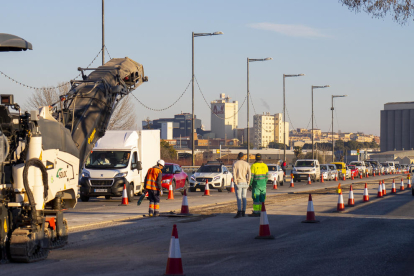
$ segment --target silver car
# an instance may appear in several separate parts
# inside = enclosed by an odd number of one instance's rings
[[[324,180],[330,181],[335,179],[335,175],[330,168],[328,164],[321,164],[320,167],[321,174]]]

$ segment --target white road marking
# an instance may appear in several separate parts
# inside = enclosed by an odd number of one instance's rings
[[[212,263],[204,266],[205,267],[211,267],[226,261],[232,259],[236,257],[234,256],[230,256],[228,257],[227,257],[223,259]]]

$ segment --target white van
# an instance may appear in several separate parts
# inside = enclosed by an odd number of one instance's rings
[[[105,196],[106,200],[113,196],[122,196],[124,185],[126,186],[129,201],[132,201],[135,194],[141,193],[144,187],[144,182],[145,176],[149,168],[155,165],[160,158],[160,130],[152,130],[130,131],[118,130],[120,131],[107,131],[105,135],[97,141],[93,150],[87,159],[85,163],[80,181],[80,197],[82,201],[88,201],[90,197]]]
[[[319,161],[316,159],[298,159],[295,163],[294,167],[293,167],[292,171],[294,182],[298,181],[299,182],[302,180],[308,180],[308,176],[310,175],[311,181],[315,182],[316,181],[320,181],[321,176],[320,167]]]
[[[395,173],[395,162],[393,161],[385,161],[387,162],[389,166],[391,171],[394,173]]]

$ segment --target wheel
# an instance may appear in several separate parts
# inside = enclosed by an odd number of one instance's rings
[[[172,187],[172,189],[173,193],[175,193],[176,187],[176,182],[174,178],[172,181],[172,185],[171,183]]]
[[[282,179],[279,183],[280,186],[283,186],[284,182],[284,181],[283,177]]]
[[[185,182],[184,186],[181,192],[182,196],[184,193],[184,191],[188,189],[189,183],[187,178],[185,181]]]
[[[414,197],[414,189],[412,189],[412,194]]]
[[[82,202],[88,202],[89,200],[89,198],[90,197],[86,196],[81,195],[80,198]]]
[[[106,195],[105,198],[107,200],[111,199],[111,196],[110,195]]]
[[[189,190],[191,192],[196,192],[196,188],[194,187],[190,187]]]
[[[223,178],[221,186],[218,188],[218,192],[223,192],[223,190],[225,186],[225,183]]]
[[[299,179],[296,181],[301,182],[301,180]]]
[[[297,182],[297,178],[296,180],[294,177],[293,182]]]
[[[133,184],[130,184],[129,187],[129,189],[127,189],[128,197],[128,202],[133,202],[134,196],[134,188]]]

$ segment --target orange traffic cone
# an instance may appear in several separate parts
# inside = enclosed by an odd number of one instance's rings
[[[270,234],[270,229],[264,202],[262,202],[262,206],[260,218],[260,222],[259,235],[254,238],[256,239],[275,239],[275,237],[274,236]]]
[[[205,190],[204,191],[204,195],[202,196],[210,196],[210,191],[208,181],[206,178]]]
[[[375,174],[375,170],[373,173],[373,177],[377,176]]]
[[[378,189],[377,197],[379,198],[382,197],[382,188],[381,181],[380,181]]]
[[[359,174],[360,178],[361,180],[362,178],[362,172]]]
[[[311,185],[311,179],[309,174],[308,177],[308,183],[306,184]]]
[[[366,178],[369,178],[369,174],[370,173],[366,172]]]
[[[315,213],[312,198],[311,194],[309,194],[309,197],[307,211],[306,220],[302,221],[302,223],[315,223],[319,222],[319,221],[315,219]]]
[[[368,202],[369,200],[369,195],[367,185],[367,183],[365,183],[365,186],[363,194],[363,200],[364,202]]]
[[[145,197],[146,198],[148,198],[148,192],[146,192]]]
[[[409,179],[408,177],[407,189],[412,188],[411,181],[410,177]]]
[[[169,191],[167,200],[174,200],[174,194],[172,184],[170,184],[169,187]]]
[[[167,263],[166,272],[164,275],[184,275],[183,272],[182,262],[178,234],[177,228],[175,224],[173,226],[172,236],[171,237]]]
[[[343,177],[343,181],[346,181],[346,175],[344,173]]]
[[[392,184],[391,193],[396,193],[395,181],[393,181]]]
[[[352,185],[350,185],[350,188],[348,202],[348,207],[353,207],[355,205],[353,191]]]
[[[294,188],[294,186],[293,175],[291,178],[290,187],[293,188]]]
[[[321,176],[321,183],[324,183],[324,178],[322,173]]]
[[[230,193],[235,193],[235,189],[233,179],[233,177],[231,181]]]
[[[184,189],[183,197],[182,201],[182,205],[180,214],[184,214],[188,215],[190,214],[189,212],[188,201],[187,196],[186,189]]]
[[[118,206],[126,206],[130,203],[128,203],[128,199],[126,187],[126,184],[124,184],[124,187],[122,197],[122,201],[120,205]]]
[[[403,179],[401,179],[400,190],[400,191],[404,191],[405,190],[404,186]]]
[[[355,174],[351,173],[351,180],[354,180],[354,175]]]
[[[382,195],[385,196],[386,194],[386,189],[385,184],[383,179],[382,182]]]
[[[337,211],[343,211],[345,210],[343,198],[342,192],[342,190],[339,194],[338,198]]]
[[[341,188],[341,184],[339,183],[337,188],[337,192],[338,194],[342,192]]]
[[[277,185],[277,181],[275,176],[273,183],[273,190],[277,190],[278,189]]]
[[[336,174],[335,177],[335,181],[338,181],[338,178]]]

